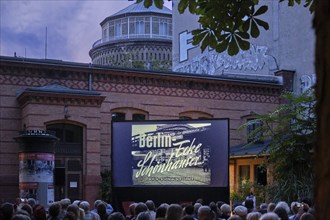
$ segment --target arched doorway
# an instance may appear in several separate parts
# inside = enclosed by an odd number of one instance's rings
[[[83,146],[83,128],[80,126],[65,123],[47,124],[47,130],[51,130],[56,132],[56,136],[60,139],[55,148],[55,160],[54,183],[54,187],[55,201],[65,198],[70,198],[71,200],[82,199],[82,174],[83,168],[82,164]]]

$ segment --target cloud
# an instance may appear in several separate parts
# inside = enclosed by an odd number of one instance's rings
[[[71,21],[72,25],[72,29],[67,37],[72,43],[73,48],[76,48],[76,50],[71,52],[71,56],[76,60],[84,60],[84,62],[91,62],[89,55],[89,50],[91,49],[94,42],[101,38],[101,29],[100,22],[109,16],[133,3],[132,2],[124,1],[119,4],[118,1],[88,1],[81,5],[80,11],[77,13],[75,18]],[[80,46],[87,45],[83,47]]]
[[[63,36],[68,29],[65,22],[69,17],[69,11],[74,10],[74,2],[68,1],[1,1],[1,55],[11,55],[15,52],[20,56],[25,56],[22,52],[24,47],[28,57],[39,58],[44,58],[46,37],[46,29],[53,29],[47,35],[49,40],[54,38],[56,46],[55,48],[61,49],[64,47],[57,46],[65,44],[66,38]],[[50,49],[54,49],[53,44]],[[65,51],[61,54],[65,54]]]
[[[14,1],[8,0],[0,0],[0,54],[6,56],[13,56],[15,52],[19,56],[25,56],[31,58],[45,58],[47,48],[47,58],[52,59],[58,59],[68,61],[88,63],[91,61],[88,53],[94,42],[101,38],[101,29],[100,24],[105,18],[134,3],[133,1],[121,0],[18,0]],[[169,6],[168,1],[165,5]],[[47,39],[46,36],[46,27],[47,29]]]

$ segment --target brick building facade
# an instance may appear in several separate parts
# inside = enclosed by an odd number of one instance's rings
[[[101,180],[100,171],[111,168],[111,121],[117,117],[127,120],[162,120],[186,118],[230,118],[230,146],[246,143],[246,137],[236,129],[252,116],[251,112],[266,113],[274,109],[280,102],[279,96],[282,90],[282,83],[279,77],[266,81],[257,78],[253,80],[249,79],[241,80],[205,75],[184,74],[172,72],[157,72],[112,68],[103,66],[47,60],[5,57],[0,57],[0,116],[0,202],[12,200],[18,196],[18,153],[19,147],[14,138],[18,136],[18,132],[25,129],[48,129],[55,130],[61,141],[57,144],[55,152],[55,200],[65,196],[74,199],[84,199],[92,202],[99,197],[100,184]],[[231,185],[234,184],[235,167],[230,165]],[[69,190],[70,182],[77,182],[77,187],[73,190]]]

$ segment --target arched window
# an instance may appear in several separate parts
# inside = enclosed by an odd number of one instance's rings
[[[257,143],[264,142],[260,139],[262,139],[262,133],[258,132],[257,129],[259,129],[262,125],[262,123],[258,121],[255,121],[255,118],[250,118],[248,119],[247,120],[248,125],[247,128],[247,142],[249,143],[255,141],[259,142]],[[257,132],[258,133],[254,134],[253,133]],[[252,137],[251,134],[253,134]]]
[[[148,114],[146,111],[140,109],[127,107],[120,107],[122,108],[117,108],[112,110],[112,120],[117,121],[131,120],[136,121],[140,121],[147,120]]]
[[[146,115],[145,114],[141,114],[135,113],[137,114],[133,114],[132,119],[134,121],[144,121],[146,117]]]
[[[179,116],[179,119],[182,120],[188,120],[193,118],[186,116],[185,116]]]
[[[247,130],[242,130],[242,138],[248,143],[252,142],[263,143],[263,138],[262,140],[263,135],[262,132],[258,132],[259,128],[263,125],[261,121],[255,120],[256,118],[254,113],[251,113],[247,115],[241,117],[241,124],[247,124],[246,129]]]
[[[125,119],[125,113],[121,112],[114,112],[110,115],[112,116],[112,121],[124,121]]]
[[[51,124],[47,126],[47,129],[50,130],[55,131],[60,143],[77,143],[82,142],[82,127],[75,125],[69,124],[65,124],[59,123],[61,124]]]

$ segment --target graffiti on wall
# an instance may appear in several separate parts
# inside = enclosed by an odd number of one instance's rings
[[[276,59],[272,56],[267,54],[268,47],[264,46],[259,46],[251,45],[250,49],[246,51],[240,51],[236,56],[230,56],[226,53],[217,53],[216,51],[212,50],[203,53],[197,57],[193,58],[192,62],[182,64],[174,67],[174,71],[180,72],[191,73],[205,74],[214,75],[218,75],[225,71],[243,71],[256,72],[267,68],[267,72],[278,69],[278,64],[277,66]]]
[[[305,74],[300,77],[300,89],[302,93],[309,89],[310,88],[314,85],[315,85],[316,81],[316,75],[314,74],[309,74],[311,75]]]

